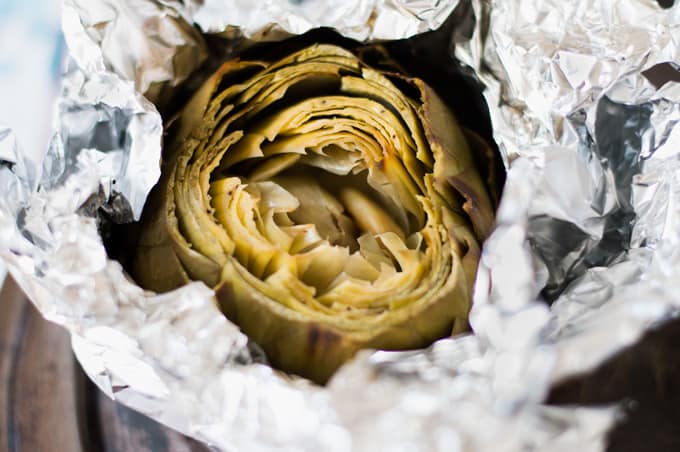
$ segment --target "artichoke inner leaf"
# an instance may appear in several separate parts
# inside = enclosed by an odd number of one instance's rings
[[[417,161],[417,155],[430,155],[425,151],[413,152],[426,145],[411,104],[399,98],[395,88],[387,79],[363,80],[344,67],[341,87],[351,96],[324,95],[298,100],[300,81],[306,81],[308,88],[317,93],[325,93],[339,87],[340,68],[328,62],[310,61],[303,64],[284,66],[276,73],[264,72],[237,97],[230,94],[236,107],[227,106],[231,112],[217,128],[218,135],[247,120],[251,121],[244,136],[234,144],[221,161],[218,174],[230,175],[230,169],[251,161],[250,177],[243,180],[234,175],[241,185],[230,201],[221,198],[220,218],[235,217],[241,221],[228,220],[225,226],[230,235],[237,235],[235,256],[253,275],[273,283],[276,278],[299,278],[299,283],[308,285],[314,298],[324,306],[345,311],[368,309],[375,313],[394,305],[396,292],[408,292],[414,288],[427,265],[420,265],[425,255],[420,250],[425,240],[420,236],[410,249],[407,238],[425,225],[426,216],[419,198],[427,189],[424,176],[431,161]],[[343,177],[343,182],[332,184],[333,176],[316,174],[311,168]],[[298,285],[287,282],[281,289],[299,291]],[[353,184],[355,177],[363,178],[363,183]],[[377,202],[365,194],[372,192]]]

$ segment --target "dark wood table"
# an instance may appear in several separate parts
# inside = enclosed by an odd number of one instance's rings
[[[208,448],[138,413],[112,401],[94,386],[83,372],[71,352],[69,336],[65,330],[43,319],[26,298],[13,280],[9,277],[0,293],[0,452],[208,452]]]

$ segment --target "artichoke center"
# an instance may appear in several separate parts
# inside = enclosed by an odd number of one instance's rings
[[[377,100],[343,91],[346,77],[338,76],[333,84],[328,82],[329,75],[325,74],[315,85],[331,92],[309,98],[300,98],[300,93],[282,99],[246,120],[243,116],[231,123],[244,125],[243,130],[214,129],[235,140],[223,152],[215,171],[211,171],[210,202],[218,220],[234,242],[236,260],[252,275],[271,284],[278,278],[281,291],[307,300],[316,308],[330,312],[358,310],[379,313],[389,309],[416,289],[433,256],[427,249],[428,243],[443,241],[438,230],[420,233],[428,221],[430,205],[425,199],[426,175],[431,173],[431,151],[426,145],[420,150],[406,126],[386,100]]]

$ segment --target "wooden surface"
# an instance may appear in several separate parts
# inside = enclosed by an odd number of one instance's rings
[[[12,280],[8,278],[0,294],[0,452],[173,452],[208,452],[207,448],[109,399],[87,379],[72,354],[68,334],[60,327],[45,321],[28,301]]]
[[[623,350],[604,362],[588,375],[573,378],[554,388],[549,398],[549,402],[557,405],[574,404],[593,406],[620,404],[624,416],[609,434],[607,452],[680,452],[680,319],[675,319],[647,332],[636,344]]]

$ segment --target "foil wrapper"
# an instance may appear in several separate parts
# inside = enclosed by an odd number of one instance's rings
[[[287,1],[267,0],[255,3],[241,0],[191,0],[180,3],[180,9],[184,10],[204,32],[221,33],[236,26],[242,34],[248,37],[262,37],[271,32],[282,31],[293,34],[301,34],[315,27],[331,27],[348,37],[359,40],[376,39],[400,39],[438,28],[455,8],[457,1],[426,0],[329,0],[321,2],[310,0],[297,0]]]
[[[617,408],[554,407],[544,403],[552,384],[587,371],[638,339],[643,332],[678,313],[680,258],[680,83],[650,81],[650,67],[679,59],[680,7],[665,11],[652,0],[612,0],[557,2],[550,0],[485,1],[389,0],[242,2],[151,0],[64,0],[63,27],[71,58],[65,73],[54,138],[46,157],[40,161],[21,151],[11,130],[0,130],[0,191],[13,194],[0,199],[0,253],[12,274],[43,314],[71,331],[73,348],[87,374],[111,397],[219,450],[432,451],[604,450],[606,433],[616,418]],[[108,258],[100,233],[103,220],[121,223],[138,219],[146,196],[159,176],[162,119],[153,103],[164,91],[182,83],[208,57],[202,32],[235,38],[272,39],[325,25],[358,40],[405,38],[438,27],[453,12],[456,22],[451,48],[441,48],[442,60],[454,55],[484,85],[495,137],[507,168],[507,179],[495,230],[484,246],[471,315],[473,334],[439,341],[426,350],[407,352],[362,352],[322,388],[272,370],[256,347],[218,311],[211,289],[197,282],[159,296],[136,287],[119,263]]]

